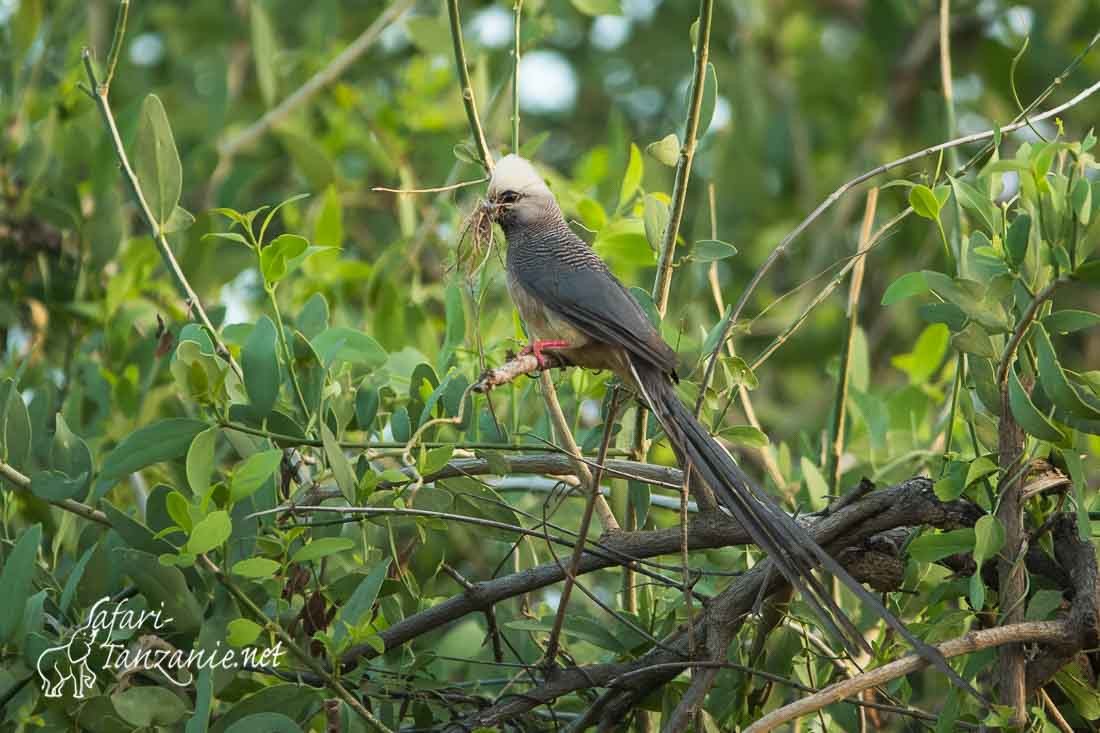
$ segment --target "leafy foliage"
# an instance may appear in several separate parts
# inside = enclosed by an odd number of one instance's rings
[[[14,602],[0,604],[0,726],[239,731],[375,727],[433,727],[491,704],[502,690],[535,688],[536,676],[505,679],[516,662],[536,666],[555,623],[556,589],[541,585],[405,638],[394,632],[456,605],[491,577],[565,562],[582,502],[559,501],[555,481],[517,468],[521,456],[549,454],[555,440],[533,380],[520,380],[488,397],[469,391],[479,373],[525,341],[494,256],[467,277],[452,266],[463,221],[480,192],[423,196],[374,192],[375,184],[407,188],[479,176],[453,71],[445,15],[423,2],[374,44],[353,69],[251,144],[226,152],[242,129],[302,85],[346,44],[335,37],[376,20],[373,4],[199,3],[136,3],[110,102],[141,194],[131,198],[94,102],[81,91],[80,45],[106,48],[111,4],[22,1],[0,24],[3,37],[0,258],[0,460],[3,464],[0,585]],[[966,501],[983,515],[972,527],[915,530],[903,556],[905,590],[893,606],[919,634],[934,642],[992,623],[1014,603],[1030,620],[1054,617],[1063,597],[1035,576],[1026,597],[1006,604],[987,572],[1013,547],[999,514],[1002,493],[1046,470],[1061,474],[1060,492],[1036,492],[1025,515],[1032,531],[1069,506],[1081,538],[1091,539],[1100,424],[1096,289],[1100,282],[1095,102],[1086,102],[1037,136],[996,135],[994,150],[966,168],[927,160],[898,175],[902,192],[883,190],[878,221],[911,207],[914,213],[874,246],[850,353],[841,350],[846,302],[806,286],[823,270],[836,282],[858,234],[844,211],[757,293],[726,354],[721,325],[755,267],[828,189],[876,162],[944,137],[932,56],[892,77],[888,62],[929,20],[901,3],[789,3],[720,7],[704,82],[699,132],[670,308],[663,320],[645,288],[631,290],[683,358],[681,391],[789,509],[819,510],[864,475],[886,484],[927,472],[941,501]],[[524,155],[538,157],[564,208],[625,283],[647,286],[669,222],[675,168],[683,158],[680,99],[695,10],[664,2],[649,21],[615,1],[528,2],[521,16],[524,49],[569,48],[583,98],[567,115],[524,113]],[[635,663],[700,609],[684,600],[674,554],[627,575],[621,568],[585,575],[560,626],[568,664]],[[81,700],[47,698],[37,679],[40,654],[71,641],[104,595],[172,622],[110,637],[124,647],[290,649],[255,665],[200,670],[185,682],[113,668],[95,644],[88,662],[96,678]],[[767,639],[747,623],[704,705],[704,724],[734,729],[837,675],[806,632],[818,623],[795,598]],[[964,18],[984,30],[955,47],[955,63],[980,89],[959,107],[1002,121],[1014,93],[1005,71],[1017,45],[999,2],[991,19],[961,2]],[[608,375],[575,370],[554,376],[578,444],[593,454],[609,429],[613,456],[631,455],[639,409],[606,426]],[[1072,4],[1034,15],[1042,30],[1018,71],[1036,88],[1068,64],[1098,11]],[[628,530],[675,528],[678,489],[609,474],[610,504]],[[484,37],[470,43],[473,85],[494,145],[509,137],[493,91],[509,77],[511,60]],[[982,721],[980,708],[928,674],[885,690],[896,705],[942,709],[941,727]],[[752,552],[723,548],[693,553],[694,591],[714,598],[759,558]],[[1097,690],[1067,666],[1048,687],[1073,723],[1100,716]],[[608,53],[578,43],[610,14],[629,24],[631,42]],[[563,696],[529,721],[548,728],[573,720],[595,700],[584,691]],[[839,486],[824,468],[836,395],[846,407]],[[636,714],[669,717],[684,693],[686,674],[639,703]],[[165,235],[199,301],[186,302],[150,238]],[[854,707],[837,703],[821,711],[823,727],[855,729]],[[675,463],[654,423],[647,462]],[[880,633],[873,664],[905,653]],[[288,513],[288,503],[371,510],[347,515],[315,508]],[[766,685],[743,668],[759,668],[796,684]],[[980,683],[982,657],[973,656],[962,674]],[[720,356],[714,382],[702,384],[709,354]],[[1017,426],[1019,458],[1000,454]],[[159,43],[163,57],[142,66],[140,54]],[[874,630],[877,620],[850,607],[859,625]],[[958,556],[970,556],[966,577],[954,577]],[[719,27],[738,27],[732,49]],[[215,331],[195,316],[205,306]],[[1050,555],[1049,533],[1035,540]]]

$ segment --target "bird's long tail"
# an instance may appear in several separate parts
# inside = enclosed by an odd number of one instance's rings
[[[749,534],[755,544],[765,551],[776,567],[813,610],[825,626],[854,654],[868,647],[865,639],[812,570],[819,565],[849,588],[865,606],[870,607],[909,643],[917,653],[946,675],[955,684],[984,702],[984,698],[952,669],[939,651],[917,638],[872,594],[863,587],[765,492],[757,489],[724,448],[714,439],[680,399],[668,377],[658,369],[631,359],[631,371],[644,399],[665,431],[683,468],[690,465],[699,478],[712,490],[717,500]]]

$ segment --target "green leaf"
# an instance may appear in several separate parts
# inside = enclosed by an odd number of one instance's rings
[[[909,555],[921,562],[935,562],[949,556],[970,551],[975,546],[976,536],[974,528],[964,528],[945,532],[936,532],[923,534],[912,541],[909,546]]]
[[[948,346],[950,334],[947,328],[941,324],[935,324],[924,329],[914,345],[912,352],[893,357],[891,363],[897,368],[907,373],[911,381],[915,384],[924,384],[936,373]]]
[[[734,443],[745,445],[755,448],[763,448],[769,445],[770,441],[767,435],[759,429],[751,425],[739,425],[721,430],[720,435],[730,441]]]
[[[0,575],[0,585],[7,599],[4,603],[0,603],[0,645],[14,641],[13,637],[22,619],[24,603],[12,601],[29,598],[32,593],[37,555],[42,538],[41,524],[34,524],[28,529],[21,532],[13,548],[8,553]]]
[[[964,181],[949,176],[950,183],[957,199],[962,206],[978,215],[980,221],[991,234],[999,231],[999,218],[995,206],[988,196]]]
[[[1092,187],[1087,179],[1083,178],[1077,180],[1071,193],[1071,201],[1074,212],[1081,226],[1087,227],[1091,218],[1092,208]]]
[[[647,194],[643,201],[643,218],[646,238],[653,251],[660,251],[664,235],[668,225],[669,217],[669,205],[655,194]]]
[[[140,728],[150,728],[154,726],[171,726],[181,721],[188,711],[188,707],[179,696],[167,688],[148,685],[129,688],[111,695],[110,700],[115,710],[121,718],[131,725]]]
[[[454,447],[448,445],[428,450],[423,453],[418,470],[422,476],[428,476],[436,473],[446,466],[453,454]]]
[[[355,402],[356,417],[359,429],[369,431],[375,419],[380,403],[380,396],[377,388],[369,384],[365,378],[356,393]]]
[[[1087,329],[1100,325],[1100,314],[1079,310],[1067,309],[1054,312],[1042,319],[1041,323],[1049,332],[1064,334]]]
[[[230,502],[236,503],[250,496],[263,486],[279,467],[282,459],[282,451],[276,448],[255,453],[247,458],[233,473],[229,483],[230,491]]]
[[[980,568],[981,564],[995,557],[1004,545],[1005,539],[1004,529],[1000,522],[994,515],[987,514],[979,518],[974,527],[975,539],[973,558]]]
[[[253,557],[238,562],[233,565],[232,570],[233,574],[252,579],[263,579],[273,576],[281,567],[280,563],[272,559],[260,557]]]
[[[390,559],[385,559],[373,568],[359,584],[346,603],[342,604],[335,628],[334,635],[337,643],[346,637],[348,630],[360,626],[373,607],[383,583],[387,575],[391,563]]]
[[[736,255],[738,251],[735,246],[726,242],[718,240],[699,240],[695,245],[691,253],[691,257],[697,261],[702,262],[711,262],[721,260]]]
[[[227,643],[232,647],[238,648],[252,644],[259,636],[263,629],[260,625],[250,620],[242,618],[238,618],[231,621],[227,624]]]
[[[679,159],[681,146],[678,137],[675,133],[671,133],[657,141],[649,144],[646,148],[646,152],[663,164],[670,167],[675,167]]]
[[[339,193],[334,185],[330,185],[326,189],[321,201],[321,207],[314,225],[314,231],[313,242],[320,246],[335,247],[341,247],[344,238],[343,211]]]
[[[188,483],[195,494],[204,496],[209,489],[214,467],[214,457],[216,441],[220,429],[216,425],[197,434],[191,444],[186,457],[186,472]]]
[[[299,313],[296,321],[298,329],[308,338],[313,338],[323,331],[328,328],[330,311],[328,303],[323,294],[318,292],[313,294],[307,301]]]
[[[241,718],[224,729],[223,733],[252,733],[257,730],[266,733],[301,733],[302,729],[293,719],[280,713],[268,712],[254,714]]]
[[[933,190],[923,184],[918,184],[911,187],[909,191],[909,204],[918,215],[924,218],[934,221],[938,221],[941,208],[941,204]]]
[[[1063,602],[1062,592],[1057,590],[1040,589],[1036,591],[1028,603],[1026,614],[1026,621],[1040,621],[1050,619],[1055,611],[1059,609]]]
[[[335,480],[342,494],[349,503],[354,505],[356,501],[357,480],[349,461],[332,432],[322,420],[320,427],[324,451]]]
[[[1082,458],[1074,449],[1063,449],[1061,453],[1065,461],[1073,486],[1079,537],[1084,542],[1091,542],[1091,525],[1086,494],[1087,488],[1087,476]]]
[[[949,461],[946,466],[942,477],[936,481],[933,487],[935,495],[942,501],[952,501],[960,497],[964,492],[968,484],[965,476],[970,464],[962,461]]]
[[[352,549],[355,545],[353,540],[342,537],[328,537],[315,539],[295,552],[290,561],[294,563],[305,563]]]
[[[952,344],[958,351],[992,359],[997,357],[998,353],[986,331],[975,322],[970,322],[963,330],[953,335],[951,339]]]
[[[1061,430],[1036,408],[1030,397],[1022,386],[1019,379],[1014,370],[1010,368],[1008,377],[1009,381],[1009,403],[1012,414],[1021,427],[1029,434],[1042,440],[1058,444],[1065,442],[1065,436]]]
[[[1008,230],[1005,243],[1005,248],[1010,264],[1017,268],[1023,263],[1027,253],[1030,236],[1031,222],[1030,216],[1026,214],[1019,214],[1012,222]]]
[[[266,417],[274,407],[278,397],[281,383],[281,368],[278,353],[278,337],[276,326],[268,316],[262,315],[249,334],[243,346],[241,357],[245,387],[250,401],[260,419]]]
[[[228,513],[222,509],[211,513],[195,524],[186,545],[186,550],[192,554],[197,555],[208,552],[220,546],[230,537],[232,530],[232,523]]]
[[[173,210],[167,221],[162,225],[162,233],[167,234],[185,231],[191,227],[195,221],[195,217],[185,209],[177,205]]]
[[[330,327],[312,339],[311,344],[324,365],[337,361],[344,361],[371,369],[376,369],[384,364],[388,358],[388,354],[376,340],[364,333],[355,329],[346,327]]]
[[[165,497],[165,509],[169,516],[176,525],[189,533],[193,525],[190,513],[190,504],[185,496],[177,491],[172,491]]]
[[[182,167],[171,129],[163,106],[157,95],[149,94],[143,102],[135,141],[133,160],[135,172],[143,195],[158,228],[163,229],[171,218],[179,202],[182,188]]]
[[[807,456],[801,456],[800,465],[803,479],[807,486],[811,506],[817,509],[823,508],[827,503],[829,491],[828,484],[820,469]]]
[[[60,500],[80,497],[86,492],[92,477],[93,466],[91,453],[86,443],[70,430],[62,413],[57,413],[55,432],[50,451],[50,465],[52,470],[32,474],[31,492],[47,500]]]
[[[619,201],[619,210],[623,210],[633,197],[641,182],[644,170],[644,166],[640,150],[635,144],[631,143],[628,164],[621,185]]]
[[[121,571],[129,576],[146,600],[150,609],[159,608],[163,603],[164,617],[172,617],[172,630],[184,634],[196,633],[202,624],[203,609],[188,585],[184,575],[178,568],[162,565],[155,555],[135,549],[122,548],[115,550]]]
[[[1100,412],[1085,402],[1070,383],[1058,360],[1048,333],[1040,322],[1032,325],[1032,342],[1035,348],[1038,365],[1038,376],[1044,392],[1048,395],[1055,406],[1075,416],[1090,419],[1100,419]]]
[[[1092,285],[1100,285],[1100,258],[1094,258],[1079,265],[1072,275],[1074,279]]]
[[[113,483],[132,473],[155,463],[179,458],[185,454],[197,434],[210,426],[205,422],[188,418],[169,418],[141,428],[124,438],[105,458],[99,478],[101,482]]]
[[[274,63],[278,52],[276,37],[272,23],[262,3],[252,1],[250,17],[253,57],[257,78],[265,106],[270,107],[275,103],[277,92],[277,80]]]
[[[10,378],[0,382],[0,441],[4,450],[0,450],[0,458],[17,469],[27,469],[32,441],[32,430],[28,411],[21,394],[14,380]]]
[[[885,291],[881,301],[882,305],[887,306],[916,295],[928,292],[929,287],[923,272],[917,271],[904,274],[891,283]]]
[[[1072,665],[1063,668],[1055,674],[1054,680],[1060,688],[1070,700],[1073,706],[1080,715],[1087,720],[1094,720],[1100,717],[1100,692],[1093,688],[1091,684],[1082,680],[1074,671]]]
[[[703,96],[701,101],[697,137],[702,138],[708,130],[712,122],[716,105],[718,93],[718,81],[715,67],[713,63],[708,63],[704,83]]]
[[[998,465],[986,456],[981,456],[970,462],[968,467],[965,482],[965,487],[968,487],[975,482],[998,471]]]
[[[265,281],[270,284],[280,282],[290,271],[289,261],[306,253],[309,243],[305,238],[295,234],[281,234],[261,250],[260,261],[261,272]]]
[[[622,15],[620,0],[571,0],[574,7],[580,12],[588,16],[611,15]]]

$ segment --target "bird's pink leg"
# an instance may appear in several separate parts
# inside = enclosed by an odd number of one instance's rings
[[[521,350],[520,355],[534,355],[540,367],[546,369],[549,365],[542,353],[542,349],[553,349],[568,348],[570,344],[564,340],[536,340],[530,343]]]

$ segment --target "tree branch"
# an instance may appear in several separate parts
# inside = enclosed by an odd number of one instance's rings
[[[745,729],[745,733],[765,733],[779,726],[861,692],[927,667],[929,662],[917,655],[908,655],[901,659],[829,686],[814,694],[801,698],[766,715]],[[1015,624],[970,632],[956,639],[936,645],[942,656],[949,658],[993,647],[1026,642],[1053,643],[1063,642],[1069,634],[1069,624],[1063,621],[1039,621]]]
[[[50,504],[81,517],[108,527],[112,526],[105,514],[83,503],[71,499],[57,500],[46,500]],[[31,484],[31,479],[7,463],[0,461],[0,478],[5,479],[20,491],[32,497]]]
[[[357,60],[370,49],[385,29],[399,16],[414,4],[413,0],[396,0],[385,8],[369,26],[338,55],[294,92],[256,121],[240,132],[218,145],[219,160],[216,168],[221,168],[242,149],[254,143],[271,129],[312,98],[317,93],[334,82]]]
[[[243,378],[241,370],[210,320],[200,301],[175,257],[156,218],[150,209],[124,148],[108,101],[109,89],[106,82],[101,85],[96,76],[89,49],[84,48],[82,57],[91,90],[91,95],[100,111],[125,179],[166,265],[175,278],[186,299],[188,308],[194,312],[208,332],[217,354],[227,362],[239,378]],[[127,6],[123,4],[121,13]]]

